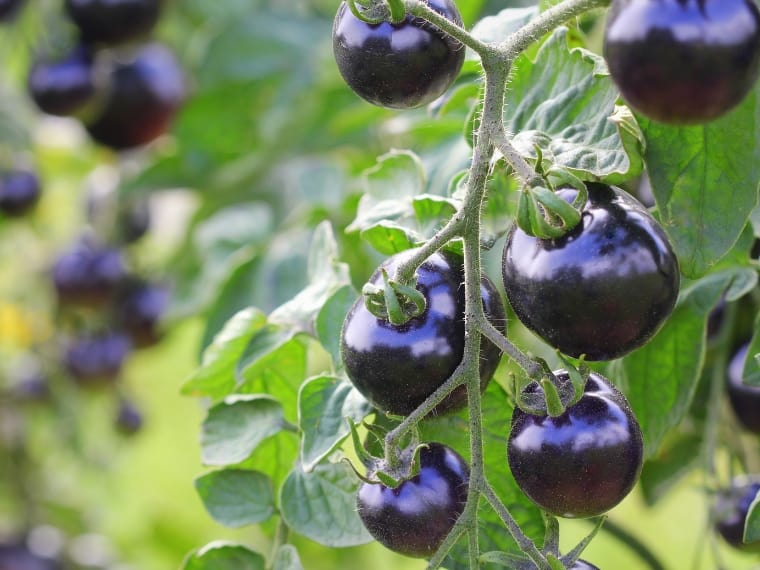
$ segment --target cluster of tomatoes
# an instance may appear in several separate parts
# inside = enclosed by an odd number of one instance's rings
[[[617,359],[644,345],[655,335],[675,308],[680,280],[678,261],[664,231],[644,206],[621,189],[598,183],[586,183],[587,199],[581,210],[581,222],[562,238],[539,239],[515,225],[508,233],[502,262],[504,288],[513,311],[526,327],[564,354],[589,361]],[[752,0],[615,0],[609,12],[603,54],[625,101],[648,118],[672,124],[705,123],[728,112],[742,101],[756,81],[760,67],[760,15]],[[624,395],[599,374],[589,373],[582,394],[575,394],[559,416],[523,404],[541,400],[542,385],[532,382],[518,398],[507,446],[508,463],[521,490],[545,511],[564,518],[598,516],[618,504],[633,489],[643,465],[642,431]],[[407,416],[448,380],[462,361],[464,348],[463,258],[443,250],[430,256],[416,271],[416,288],[425,298],[425,311],[398,326],[358,299],[347,315],[342,331],[341,351],[347,374],[357,389],[379,410],[395,415]],[[410,16],[399,22],[367,23],[344,1],[338,10],[332,31],[336,63],[347,84],[369,103],[401,110],[427,104],[442,95],[455,82],[464,60],[464,46],[433,26]],[[359,488],[358,511],[369,532],[388,548],[409,556],[428,557],[439,547],[466,506],[468,469],[463,459],[444,445],[432,442],[420,452],[420,473],[395,488],[366,482]],[[733,544],[741,544],[744,517],[760,485],[754,481],[725,495],[732,507],[716,527]],[[738,393],[738,418],[757,433],[757,391],[742,384],[742,363],[733,365],[729,393]],[[485,316],[498,330],[505,331],[505,310],[495,286],[485,275],[480,283]],[[480,384],[484,389],[498,365],[501,351],[484,338],[481,345]],[[410,254],[406,251],[387,260],[369,280],[369,289],[381,288]],[[427,5],[458,26],[463,22],[452,0],[429,0]],[[464,407],[467,395],[460,389],[450,394],[433,412],[444,413]],[[557,370],[552,380],[559,393],[572,384],[569,371]],[[559,188],[557,194],[571,204],[577,196],[578,188]],[[580,560],[572,568],[594,568]]]

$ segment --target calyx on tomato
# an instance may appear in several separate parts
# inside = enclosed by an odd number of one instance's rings
[[[580,518],[600,515],[617,505],[631,490],[637,481],[642,467],[643,457],[643,440],[640,427],[625,397],[600,374],[590,373],[582,398],[558,417],[532,415],[515,408],[506,450],[509,466],[518,485],[527,496],[543,509],[556,516]],[[554,373],[561,382],[569,382],[569,375],[564,369]],[[532,384],[527,389],[538,390],[538,384]]]
[[[348,376],[356,388],[376,407],[382,411],[397,415],[407,415],[414,410],[450,377],[462,360],[464,351],[464,288],[463,257],[446,251],[432,254],[417,270],[417,290],[423,293],[426,303],[424,312],[401,325],[395,325],[372,314],[366,307],[362,298],[357,300],[345,319],[341,336],[341,354]],[[498,293],[489,279],[484,276],[481,282],[484,312],[491,323],[504,332],[505,320],[504,308]],[[485,387],[493,375],[500,359],[500,351],[494,344],[484,340],[481,346],[481,360],[480,364],[481,386]],[[406,251],[389,258],[371,277],[369,284],[382,285],[382,270],[393,276],[398,265],[410,255],[412,251]],[[466,402],[466,391],[463,385],[446,398],[434,411],[440,413],[463,407]]]
[[[502,265],[504,285],[510,303],[521,322],[552,346],[573,357],[586,356],[586,360],[607,360],[620,357],[643,345],[656,334],[674,308],[679,289],[679,272],[677,259],[664,231],[644,207],[621,189],[598,183],[587,183],[588,199],[582,210],[582,221],[562,238],[542,239],[530,236],[516,226],[511,229],[505,246]],[[577,193],[576,189],[561,189],[556,193],[571,202]]]

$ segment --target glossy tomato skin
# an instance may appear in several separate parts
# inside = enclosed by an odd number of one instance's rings
[[[38,60],[31,68],[28,79],[28,89],[31,97],[40,110],[51,115],[64,116],[69,116],[81,110],[94,100],[96,93],[94,62],[94,54],[88,46],[79,45],[60,61]]]
[[[354,386],[379,410],[398,415],[408,415],[449,378],[462,360],[464,345],[464,277],[462,256],[447,252],[439,252],[428,258],[417,270],[418,279],[417,288],[426,298],[426,310],[400,327],[371,315],[365,306],[363,297],[357,300],[345,318],[341,338],[341,352],[346,371]],[[505,320],[504,307],[494,286],[487,277],[483,277],[481,287],[486,316],[498,328],[504,332]],[[484,388],[493,375],[500,359],[500,350],[490,342],[483,341],[481,349],[481,384]],[[466,390],[458,389],[447,397],[434,411],[440,413],[463,407],[466,402]],[[407,258],[411,252],[407,251],[391,257],[381,266],[392,276],[400,262]],[[379,268],[370,279],[370,283],[382,285],[382,274]]]
[[[57,258],[52,269],[52,280],[60,304],[96,307],[101,307],[113,299],[126,279],[128,272],[122,252],[117,249],[108,247],[83,239]]]
[[[357,494],[357,507],[360,518],[371,535],[382,544],[393,551],[412,557],[426,558],[431,556],[441,544],[465,508],[468,490],[469,468],[463,458],[450,448],[438,443],[431,443],[420,452],[420,472],[412,478],[403,482],[395,489],[379,484],[362,483]]]
[[[169,290],[163,286],[140,281],[135,281],[127,285],[118,297],[116,311],[116,320],[120,328],[128,334],[136,348],[142,348],[154,345],[161,340],[161,332],[159,326],[160,320],[168,308],[170,297]]]
[[[177,60],[169,49],[159,43],[151,43],[141,47],[132,59],[117,63],[110,76],[110,89],[103,108],[96,118],[86,125],[88,132],[96,142],[117,150],[129,149],[149,143],[166,132],[172,119],[186,97],[185,78]]]
[[[738,420],[750,432],[760,434],[760,387],[744,385],[743,378],[744,365],[747,360],[752,367],[752,361],[748,361],[749,341],[736,350],[730,361],[727,372],[727,391],[732,408]]]
[[[24,3],[25,0],[0,0],[0,23],[8,22],[12,20],[20,8]]]
[[[598,567],[586,561],[582,560],[577,560],[569,570],[599,570]]]
[[[583,210],[581,223],[564,237],[551,240],[536,239],[514,226],[509,233],[503,256],[503,278],[508,299],[521,322],[552,346],[573,357],[585,354],[587,360],[607,360],[617,358],[645,344],[658,330],[673,310],[679,290],[679,272],[677,259],[664,231],[644,207],[622,190],[602,184],[587,183],[589,199]],[[572,200],[577,190],[558,190],[563,199]]]
[[[111,384],[118,379],[123,365],[131,350],[131,344],[127,336],[121,333],[114,332],[90,336],[79,337],[71,340],[66,347],[64,355],[64,363],[68,372],[80,385],[95,386]]]
[[[625,397],[599,374],[591,373],[581,399],[556,418],[528,414],[518,408],[514,409],[507,447],[508,461],[516,482],[525,494],[543,509],[557,516],[573,518],[582,518],[600,515],[617,505],[632,489],[639,477],[643,459],[643,441],[640,427]],[[568,372],[561,370],[555,373],[561,381],[569,380]]]
[[[677,125],[703,123],[719,117],[740,103],[751,89],[760,72],[760,14],[753,0],[615,0],[609,13],[605,35],[604,52],[611,74],[625,100],[644,115],[658,121]]]
[[[161,9],[161,0],[65,0],[65,6],[68,14],[77,26],[83,39],[89,43],[100,43],[108,45],[113,45],[144,36],[154,27],[158,20]]]
[[[384,23],[378,24],[368,24],[355,17],[351,12],[346,3],[342,2],[335,17],[333,29],[333,47],[335,59],[341,74],[351,89],[362,98],[373,104],[387,108],[406,109],[422,106],[438,98],[455,82],[464,61],[465,49],[463,45],[429,24],[410,16],[399,24]],[[462,25],[461,17],[453,0],[425,0],[430,7],[458,25]]]
[[[41,193],[41,188],[39,179],[35,173],[27,170],[14,170],[0,174],[0,214],[12,217],[22,216],[32,210],[39,200]]]
[[[716,530],[728,544],[737,549],[752,552],[760,552],[760,542],[744,543],[743,537],[746,518],[751,505],[760,490],[760,481],[741,477],[734,480],[730,488],[718,493],[714,507],[715,525]]]

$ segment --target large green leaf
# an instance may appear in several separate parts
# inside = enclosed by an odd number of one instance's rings
[[[587,50],[568,47],[568,29],[559,27],[541,47],[534,62],[525,54],[518,58],[508,85],[504,115],[504,122],[508,133],[515,133],[513,143],[525,157],[535,158],[535,144],[542,149],[544,158],[555,164],[566,167],[583,180],[602,180],[612,183],[623,181],[637,175],[642,168],[643,137],[633,116],[627,108],[616,106],[618,93],[610,78],[603,59]]]
[[[279,547],[276,553],[273,568],[273,570],[304,570],[300,558],[296,549],[293,545],[286,544]]]
[[[348,381],[328,376],[320,376],[307,380],[302,386],[299,395],[299,426],[302,432],[301,452],[303,469],[309,471],[332,451],[350,432],[346,418],[351,418],[356,424],[362,421],[373,408],[360,393]]]
[[[209,544],[187,558],[182,566],[182,570],[265,570],[266,564],[264,557],[244,546],[227,542],[217,541]]]
[[[672,241],[680,262],[682,274],[693,278],[705,274],[734,244],[743,230],[751,212],[758,203],[758,186],[760,179],[760,84],[738,108],[721,119],[700,126],[676,128],[643,119],[639,120],[647,139],[646,162],[652,187],[659,209],[659,216]]]
[[[232,392],[235,386],[235,371],[239,360],[243,354],[252,337],[266,325],[266,316],[255,308],[249,308],[239,312],[231,319],[227,323],[204,353],[201,365],[185,383],[181,389],[184,394],[199,396],[209,396],[215,399],[221,398]]]
[[[323,545],[333,547],[347,547],[366,543],[372,540],[358,516],[356,508],[356,493],[360,482],[344,463],[320,463],[316,468],[309,472],[304,471],[300,466],[296,466],[284,482],[280,495],[282,517],[291,529]]]
[[[610,364],[607,373],[610,380],[621,388],[626,395],[641,426],[644,438],[646,458],[654,456],[667,432],[682,421],[694,394],[704,361],[706,320],[709,313],[726,290],[732,287],[742,290],[740,283],[755,284],[757,277],[751,268],[733,268],[718,272],[690,284],[682,290],[677,307],[664,326],[648,344],[623,358]]]
[[[195,479],[195,487],[207,510],[216,521],[228,527],[238,527],[263,522],[269,519],[275,512],[275,505],[271,482],[267,476],[261,473],[254,471],[235,469],[214,470]]]
[[[263,395],[248,396],[238,395],[229,397],[209,410],[208,414],[202,425],[201,440],[203,462],[208,465],[233,465],[247,459],[260,443],[267,438],[278,433],[285,425],[282,406],[278,401],[271,397]]]

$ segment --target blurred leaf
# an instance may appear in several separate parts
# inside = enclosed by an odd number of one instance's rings
[[[263,395],[239,395],[227,397],[223,402],[212,407],[202,424],[201,439],[203,464],[224,466],[236,464],[247,459],[260,443],[267,438],[278,433],[284,426],[284,421],[282,406],[275,398]]]
[[[379,252],[389,256],[415,247],[424,242],[422,236],[409,229],[390,221],[380,221],[361,231],[361,238]]]
[[[758,186],[760,179],[760,84],[736,110],[717,120],[700,126],[678,128],[640,119],[647,141],[646,162],[661,221],[672,241],[684,275],[693,278],[703,275],[734,245],[744,228],[750,214],[758,203]]]
[[[484,392],[482,403],[484,457],[487,478],[500,498],[515,518],[528,537],[540,544],[544,536],[544,522],[539,510],[522,492],[513,478],[506,459],[506,444],[513,406],[505,391],[493,380]],[[454,415],[427,418],[420,426],[420,437],[422,441],[433,441],[447,444],[464,456],[469,458],[469,425],[465,411]],[[499,551],[520,554],[521,550],[505,529],[500,519],[486,502],[482,500],[479,512],[480,547],[482,552]],[[463,540],[455,548],[447,559],[444,565],[448,570],[470,570],[467,540]],[[490,564],[483,568],[498,568],[498,565]]]
[[[612,382],[621,388],[626,395],[641,426],[644,438],[646,459],[656,454],[663,439],[670,429],[679,424],[689,407],[704,363],[706,319],[725,289],[734,282],[755,277],[750,268],[735,268],[711,274],[682,288],[677,307],[663,327],[649,343],[623,358],[608,365],[607,375]]]
[[[266,325],[266,315],[254,308],[250,308],[239,312],[231,319],[227,323],[204,353],[201,365],[182,387],[182,394],[198,396],[209,396],[215,399],[220,398],[232,392],[235,386],[235,372],[238,362],[243,355],[252,337]]]
[[[310,471],[336,447],[350,433],[346,418],[350,418],[356,423],[360,423],[373,408],[351,383],[341,379],[327,376],[320,376],[305,381],[299,394],[299,426],[302,432],[301,458],[304,471]]]
[[[217,541],[208,544],[197,552],[190,555],[183,565],[182,570],[265,570],[266,566],[264,557],[257,553],[243,546],[227,542]]]
[[[655,456],[645,462],[639,482],[647,505],[653,505],[663,497],[693,469],[699,465],[703,444],[701,435],[685,434],[674,434],[665,440]]]
[[[509,36],[533,19],[538,13],[538,9],[534,6],[525,8],[506,8],[495,15],[482,18],[473,28],[471,33],[478,39],[485,42],[498,42],[506,40]]]
[[[273,568],[273,570],[304,570],[297,551],[294,545],[286,544],[279,547],[276,553]]]
[[[316,325],[316,330],[319,341],[331,356],[334,370],[342,369],[343,365],[340,351],[341,335],[344,319],[360,294],[352,286],[348,285],[339,289],[327,300],[317,316]]]
[[[755,356],[760,354],[760,313],[755,320],[754,333],[749,346],[743,370],[742,378],[744,383],[750,386],[760,386],[760,363]]]
[[[290,474],[282,486],[280,497],[282,517],[291,529],[308,538],[325,546],[336,547],[348,547],[367,543],[373,540],[359,518],[356,507],[356,493],[360,483],[347,466],[342,463],[327,463],[318,464],[313,471],[307,473],[297,466]]]
[[[269,519],[275,512],[275,505],[271,482],[267,476],[259,472],[235,469],[225,469],[211,472],[196,478],[195,486],[207,510],[216,521],[225,526],[234,528],[263,522]]]
[[[350,284],[350,277],[347,265],[339,261],[338,246],[329,222],[323,222],[316,228],[310,249],[307,269],[308,283],[307,287],[293,298],[273,311],[270,316],[270,321],[274,323],[285,324],[306,332],[312,336],[316,336],[315,329],[315,321],[318,314],[330,296],[341,287]]]
[[[611,183],[621,182],[640,174],[642,167],[643,137],[633,116],[626,108],[616,106],[618,92],[610,78],[602,58],[582,48],[568,48],[568,28],[558,28],[541,47],[534,62],[525,53],[516,61],[507,91],[504,115],[505,127],[508,133],[516,133],[512,142],[525,157],[535,159],[535,144],[542,149],[544,159],[554,164],[563,166],[583,180],[601,180]]]
[[[760,494],[755,497],[749,508],[745,522],[743,541],[746,543],[750,543],[760,541]]]

